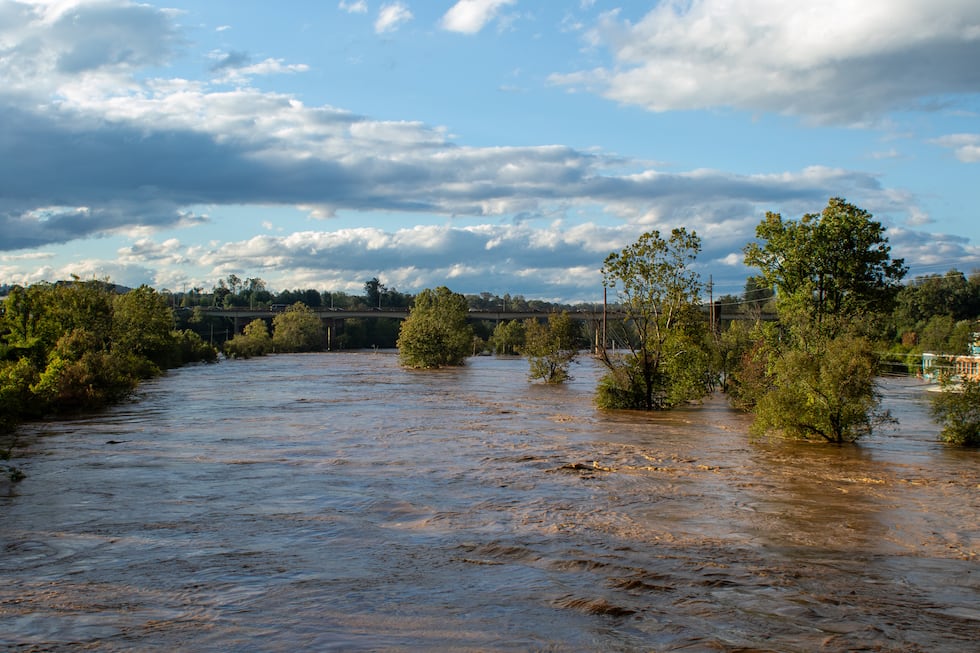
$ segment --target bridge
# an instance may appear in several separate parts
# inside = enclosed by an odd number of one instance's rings
[[[406,307],[362,309],[345,309],[322,307],[308,309],[322,319],[381,318],[406,319],[410,310]],[[199,309],[207,315],[238,320],[271,319],[286,309],[234,307],[203,307]],[[505,320],[546,318],[553,313],[548,311],[483,310],[471,309],[468,314],[468,320]],[[600,311],[569,311],[568,315],[572,319],[583,321],[601,320],[604,312]],[[606,319],[621,319],[626,315],[622,312],[606,310]]]
[[[360,309],[345,309],[326,307],[315,307],[309,309],[325,322],[339,321],[356,318],[379,318],[406,319],[410,309],[403,307]],[[246,322],[256,319],[271,319],[285,311],[286,307],[260,308],[236,307],[200,307],[204,315],[233,319],[235,331],[240,332]],[[533,319],[545,319],[554,312],[541,310],[534,311],[469,309],[468,320],[503,321]],[[600,324],[604,318],[608,321],[622,320],[627,316],[623,311],[616,309],[605,310],[581,310],[567,311],[569,318],[578,321]],[[723,313],[720,307],[716,307],[714,318],[718,324],[735,320],[755,320],[756,318],[739,313]],[[710,312],[710,305],[706,305],[701,308],[707,317]],[[762,315],[760,319],[765,320],[776,319],[771,315]]]

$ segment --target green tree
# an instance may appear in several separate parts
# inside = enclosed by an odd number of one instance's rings
[[[213,360],[216,352],[193,334],[177,335],[172,331],[173,315],[164,298],[146,286],[120,296],[108,281],[81,281],[76,278],[68,283],[41,284],[12,289],[0,312],[0,427],[9,428],[20,419],[97,408],[126,396],[135,388],[140,379],[159,373],[161,368],[195,360]]]
[[[495,327],[490,338],[490,343],[497,355],[513,355],[517,353],[524,344],[526,336],[525,331],[525,324],[518,320],[509,320],[499,322]]]
[[[778,326],[759,331],[762,339],[734,376],[747,382],[739,399],[746,406],[754,402],[756,413],[755,431],[839,442],[856,440],[889,417],[880,411],[875,382],[879,362],[867,337],[889,312],[906,268],[901,260],[892,260],[883,228],[870,214],[834,197],[821,214],[806,214],[799,222],[787,221],[770,212],[755,230],[760,242],[745,246],[746,263],[758,268],[765,283],[776,289]]]
[[[273,333],[272,340],[275,351],[280,352],[297,352],[320,351],[325,347],[325,335],[322,322],[315,312],[304,304],[297,302],[276,315],[273,320]]]
[[[759,435],[774,433],[798,439],[819,439],[835,443],[851,442],[871,432],[878,426],[891,420],[888,412],[880,410],[880,398],[875,381],[878,362],[869,339],[857,335],[839,335],[808,348],[790,348],[775,355],[771,374],[766,378],[770,385],[758,400],[752,431]],[[821,338],[821,334],[813,334],[812,342]]]
[[[256,319],[245,326],[242,334],[237,334],[223,345],[227,355],[234,358],[247,358],[266,355],[273,350],[273,342],[264,319]]]
[[[664,240],[657,231],[645,233],[632,245],[606,258],[602,270],[605,286],[617,289],[620,304],[625,315],[620,341],[625,343],[629,353],[615,356],[603,351],[603,362],[609,371],[600,381],[597,401],[601,407],[651,410],[668,408],[682,402],[703,397],[710,387],[705,321],[698,307],[700,288],[699,276],[689,266],[700,252],[701,244],[697,235],[682,228],[673,230],[669,240]]]
[[[839,198],[832,198],[821,214],[805,214],[800,221],[785,220],[778,214],[769,212],[756,229],[756,236],[762,243],[751,243],[745,247],[745,264],[760,269],[762,281],[777,292],[777,308],[803,311],[809,320],[821,323],[826,316],[845,317],[877,316],[889,311],[907,270],[902,259],[892,259],[882,223],[873,220],[871,214]]]
[[[754,391],[764,380],[766,366],[758,358],[759,343],[765,340],[761,334],[765,326],[761,323],[750,325],[744,320],[733,320],[729,325],[728,329],[721,333],[717,349],[718,359],[714,367],[721,372],[723,380],[723,388],[729,395],[734,405],[741,408],[755,405]]]
[[[189,329],[174,331],[174,349],[173,364],[180,365],[195,362],[204,362],[213,363],[217,361],[217,349],[203,340],[200,335]]]
[[[91,410],[123,398],[135,389],[140,378],[151,376],[154,366],[146,359],[129,352],[110,351],[102,347],[100,337],[94,333],[78,327],[61,337],[49,354],[47,365],[35,384],[30,388],[35,400],[43,406],[45,414]]]
[[[383,285],[376,276],[364,283],[365,289],[365,300],[368,306],[374,308],[381,308],[383,296],[388,293],[388,289]]]
[[[473,339],[473,328],[467,323],[468,305],[464,296],[453,292],[444,286],[433,289],[426,289],[417,295],[406,319],[402,322],[397,343],[401,362],[404,366],[423,369],[462,365],[471,350]]]
[[[43,408],[33,398],[31,387],[38,381],[39,371],[27,356],[14,361],[0,360],[0,432],[11,429],[19,417],[41,417],[44,413]]]
[[[957,382],[946,377],[942,382],[942,389],[931,398],[930,410],[933,417],[942,427],[939,438],[947,443],[969,446],[980,446],[980,379],[962,379]]]
[[[531,319],[526,320],[524,325],[525,343],[520,352],[528,358],[530,368],[528,377],[532,380],[540,379],[550,384],[559,384],[569,379],[569,367],[576,357],[578,336],[576,328],[567,312],[549,315],[548,323],[544,324],[537,320]]]
[[[174,361],[176,350],[176,338],[173,330],[174,322],[173,312],[164,297],[148,286],[144,285],[127,293],[114,296],[112,306],[113,314],[112,347],[147,359],[160,369],[169,368]]]

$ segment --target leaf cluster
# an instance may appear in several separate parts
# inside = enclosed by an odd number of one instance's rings
[[[434,289],[426,289],[417,295],[406,319],[402,322],[397,343],[401,363],[407,367],[425,369],[462,365],[469,354],[473,343],[473,328],[467,323],[468,305],[464,296],[453,292],[445,286]]]
[[[567,312],[550,315],[546,325],[532,318],[524,322],[525,343],[520,351],[529,360],[529,380],[543,380],[550,384],[560,384],[570,379],[569,370],[578,353],[577,343],[578,339],[577,330]]]
[[[930,410],[933,417],[941,426],[940,439],[948,443],[967,446],[980,446],[980,380],[966,378],[955,381],[946,377],[942,383],[941,391],[932,396]]]

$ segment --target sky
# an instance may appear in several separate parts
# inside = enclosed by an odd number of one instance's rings
[[[486,292],[565,302],[602,301],[602,261],[647,231],[684,227],[699,234],[703,248],[694,266],[716,295],[741,293],[748,273],[741,254],[768,210],[792,220],[821,211],[831,197],[843,197],[883,223],[893,254],[910,265],[910,276],[980,269],[980,4],[975,0],[816,0],[804,4],[779,0],[670,0],[659,2],[484,0],[339,0],[307,1],[212,0],[0,0],[0,282],[25,284],[79,276],[178,291],[211,287],[230,275],[263,279],[271,290],[312,288],[360,294],[371,277],[404,293],[443,285],[465,294]]]

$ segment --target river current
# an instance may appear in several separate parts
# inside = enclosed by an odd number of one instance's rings
[[[464,368],[424,372],[401,369],[393,351],[279,356],[184,368],[142,385],[134,401],[82,418],[22,426],[12,461],[28,475],[0,497],[0,648],[17,651],[434,651],[974,651],[980,638],[980,453],[938,444],[922,384],[914,380],[884,380],[885,403],[900,424],[853,447],[750,439],[747,417],[730,409],[723,396],[661,415],[598,411],[592,403],[598,367],[587,357],[572,369],[575,380],[558,388],[528,383],[526,360],[474,357]]]

